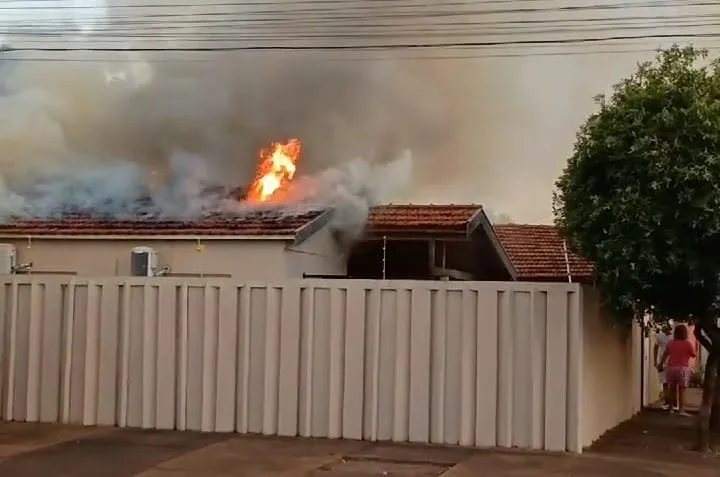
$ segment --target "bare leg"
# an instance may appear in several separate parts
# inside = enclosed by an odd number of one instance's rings
[[[684,411],[685,391],[685,387],[679,386],[678,387],[678,394],[677,392],[678,398],[678,406],[679,410]]]
[[[679,405],[680,407],[679,414],[683,416],[689,416],[689,415],[685,409],[685,396],[686,386],[685,388],[684,386],[679,388],[678,392],[679,400]]]
[[[667,390],[666,394],[667,398],[667,402],[671,409],[676,408],[677,406],[677,386],[673,383],[667,385]]]

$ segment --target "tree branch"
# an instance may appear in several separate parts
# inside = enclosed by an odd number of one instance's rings
[[[694,328],[694,335],[696,339],[706,350],[710,351],[712,347],[712,343],[710,341],[702,332],[701,326],[698,322]]]

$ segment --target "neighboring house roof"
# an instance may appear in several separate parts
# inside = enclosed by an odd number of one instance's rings
[[[467,235],[475,229],[485,216],[481,205],[446,205],[388,204],[374,207],[370,209],[367,227],[369,232],[374,234],[389,233],[420,233],[424,234],[443,233],[451,233]]]
[[[435,237],[451,236],[469,238],[476,231],[484,238],[489,246],[489,250],[493,251],[504,268],[512,279],[516,279],[516,272],[506,252],[503,248],[494,232],[491,224],[481,205],[463,205],[451,204],[445,205],[431,204],[427,205],[407,204],[390,204],[375,207],[370,210],[367,228],[368,234],[377,238],[381,236],[388,236],[392,238],[416,237],[420,236]]]
[[[570,278],[574,281],[587,281],[592,279],[594,270],[593,265],[588,261],[567,250],[567,259],[563,240],[556,227],[549,225],[534,225],[504,224],[494,226],[495,232],[517,272],[517,279],[524,281],[568,281],[568,264],[570,271]]]
[[[133,220],[102,219],[76,216],[53,220],[41,219],[18,220],[0,224],[0,237],[26,237],[79,238],[83,237],[116,238],[146,237],[175,239],[200,237],[219,238],[273,238],[294,240],[298,244],[324,226],[328,221],[330,216],[327,211],[315,211],[290,214],[264,211],[248,215],[213,217],[188,222],[155,219]]]

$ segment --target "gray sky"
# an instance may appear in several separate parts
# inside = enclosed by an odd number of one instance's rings
[[[637,62],[651,58],[653,48],[692,40],[680,37],[673,39],[643,39],[554,46],[500,46],[478,49],[363,52],[301,52],[283,56],[284,61],[344,63],[377,75],[389,76],[401,74],[414,77],[414,102],[440,137],[431,146],[414,148],[416,169],[412,185],[395,199],[419,202],[478,202],[521,222],[550,222],[552,186],[570,152],[577,128],[592,110],[592,97],[632,72]],[[0,36],[16,47],[62,46],[75,48],[100,47],[156,48],[218,47],[244,45],[321,45],[433,42],[548,40],[663,34],[683,35],[717,33],[720,5],[707,6],[691,1],[592,0],[463,2],[418,0],[370,2],[243,1],[233,5],[211,6],[207,3],[233,3],[226,0],[112,0],[54,0],[4,1],[0,1]],[[57,53],[21,52],[3,55],[26,62],[76,59],[104,62],[106,74],[150,82],[159,62],[174,60],[230,64],[238,58],[270,58],[274,53],[154,53],[111,55],[100,53],[61,52]],[[720,40],[695,38],[694,44],[715,48]],[[563,11],[557,7],[605,6],[606,9]],[[524,8],[555,8],[542,12],[507,12]],[[439,124],[432,125],[432,111],[438,111]],[[396,5],[395,10],[381,10],[377,5]],[[410,114],[419,122],[420,112]]]

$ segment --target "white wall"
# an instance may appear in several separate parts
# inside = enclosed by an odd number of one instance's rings
[[[15,245],[19,263],[33,262],[32,272],[44,274],[53,273],[74,273],[80,276],[129,276],[131,249],[137,246],[151,246],[158,252],[159,267],[168,266],[172,274],[209,275],[227,275],[238,280],[280,280],[288,278],[301,278],[303,273],[316,273],[342,276],[346,271],[343,255],[333,243],[329,230],[324,228],[296,247],[284,240],[220,240],[187,238],[170,240],[158,240],[149,238],[133,240],[87,239],[80,238],[64,239],[34,238],[30,239],[0,239],[0,243],[10,243]]]
[[[583,381],[582,418],[582,446],[589,446],[605,432],[631,417],[641,410],[642,374],[641,370],[642,350],[642,330],[637,324],[630,328],[624,328],[613,321],[613,317],[607,314],[601,307],[598,290],[586,285],[583,289],[583,347],[582,370]]]
[[[347,272],[346,251],[340,248],[329,227],[324,227],[299,245],[290,245],[286,247],[286,259],[287,277],[296,278],[302,278],[304,273],[314,275],[331,275],[344,276]]]
[[[55,422],[321,437],[580,451],[582,447],[582,290],[575,284],[342,280],[293,280],[244,284],[233,280],[5,277],[0,284],[0,355],[0,417],[5,420]]]

